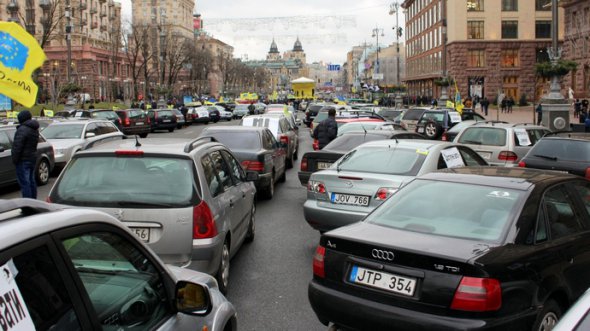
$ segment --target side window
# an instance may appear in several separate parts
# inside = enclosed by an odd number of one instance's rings
[[[93,232],[66,239],[62,243],[84,287],[97,315],[98,322],[106,329],[127,330],[136,330],[139,324],[143,330],[151,329],[170,314],[164,283],[159,271],[145,255],[126,238],[110,232]]]
[[[273,150],[275,147],[272,142],[272,136],[269,131],[265,131],[261,134],[263,134],[263,140],[264,148],[268,150]]]
[[[243,168],[241,166],[237,160],[229,153],[225,151],[221,151],[224,157],[227,161],[229,165],[230,172],[234,181],[234,182],[239,183],[245,181],[245,176]]]
[[[447,167],[447,165],[442,155],[440,155],[439,158],[438,162],[437,169],[446,169]]]
[[[552,239],[563,237],[578,232],[582,230],[581,224],[577,220],[578,218],[572,205],[573,198],[562,185],[550,189],[546,192],[543,200],[543,204]]]
[[[277,146],[279,146],[277,141],[272,133],[268,132],[267,131],[268,139],[270,140],[270,144],[274,147],[272,148],[277,148]]]
[[[98,129],[98,125],[95,123],[89,123],[86,128],[86,132],[85,135],[89,133],[94,133],[95,135],[99,135]]]
[[[481,158],[477,153],[472,150],[464,148],[460,146],[458,146],[458,148],[461,154],[466,166],[475,166],[484,165],[486,164],[481,162]]]
[[[233,185],[231,177],[231,173],[226,162],[224,160],[219,151],[215,151],[210,154],[213,161],[214,168],[216,172],[222,186],[222,191],[229,187]]]
[[[7,150],[11,149],[11,143],[8,136],[4,131],[0,132],[0,146]]]
[[[578,193],[581,200],[585,207],[588,216],[590,216],[590,183],[585,183],[577,182],[572,185],[575,191]]]
[[[46,246],[40,246],[15,257],[0,266],[2,273],[0,281],[0,287],[4,293],[0,293],[5,298],[10,296],[12,305],[6,305],[2,310],[0,324],[3,330],[9,330],[8,317],[12,320],[13,325],[16,329],[27,330],[81,330],[77,316],[63,280],[49,251]],[[21,306],[18,291],[22,297],[23,303],[26,307]],[[13,285],[16,279],[16,286]]]
[[[119,130],[111,123],[102,123],[102,134],[113,133],[111,132],[116,132]]]
[[[205,173],[206,180],[208,184],[211,195],[215,197],[220,194],[223,190],[219,180],[216,173],[215,167],[211,158],[207,155],[202,158],[201,161],[202,166]]]

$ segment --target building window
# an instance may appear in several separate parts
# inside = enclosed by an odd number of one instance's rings
[[[484,5],[483,7],[484,1],[485,0],[467,0],[467,11],[483,11],[484,9]]]
[[[535,37],[538,39],[547,38],[551,38],[551,21],[536,21],[535,28]]]
[[[484,39],[484,21],[468,21],[467,24],[467,39]]]
[[[517,39],[518,37],[518,21],[502,21],[502,39]]]
[[[479,67],[477,68],[485,67],[485,51],[483,50],[469,50],[468,53],[467,66],[470,67]]]
[[[535,7],[536,11],[550,11],[551,9],[551,0],[535,0]]]
[[[502,11],[518,11],[518,0],[502,0]]]
[[[508,68],[515,67],[519,67],[519,51],[516,49],[504,49],[506,50],[502,50],[501,57],[502,62],[501,63],[502,67],[506,67]]]

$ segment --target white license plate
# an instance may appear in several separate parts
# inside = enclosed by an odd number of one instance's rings
[[[399,275],[367,269],[357,266],[353,266],[348,280],[353,283],[381,289],[391,292],[407,296],[413,296],[416,288],[416,278],[403,277]]]
[[[144,125],[144,123],[142,122],[136,122],[136,125]]]
[[[490,160],[491,158],[491,154],[493,153],[487,152],[479,152],[480,156],[486,160]]]
[[[419,127],[416,129],[418,133],[424,133],[425,131],[424,127]]]
[[[163,120],[163,123],[167,123],[171,122],[171,120]]]
[[[318,170],[322,169],[326,169],[330,167],[333,164],[329,162],[318,162],[317,164],[317,168]]]
[[[130,228],[130,229],[141,241],[145,242],[149,242],[150,236],[150,229],[148,228]]]
[[[369,196],[350,195],[346,194],[332,193],[331,200],[332,203],[338,204],[342,204],[362,206],[368,206],[369,204]]]

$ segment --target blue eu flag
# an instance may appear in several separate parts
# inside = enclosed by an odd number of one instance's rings
[[[4,32],[0,32],[0,61],[5,67],[22,71],[25,67],[28,58],[29,48],[13,37],[9,34]]]

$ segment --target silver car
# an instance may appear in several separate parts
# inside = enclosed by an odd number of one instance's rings
[[[377,140],[360,145],[343,156],[328,169],[312,173],[307,185],[307,199],[304,204],[304,216],[309,225],[322,232],[359,221],[405,184],[417,176],[440,169],[464,166],[484,166],[488,163],[470,148],[453,143],[415,139],[410,140]]]
[[[215,278],[200,272],[167,266],[146,246],[115,218],[95,210],[66,208],[62,206],[29,199],[0,200],[0,293],[1,298],[10,298],[3,311],[4,326],[12,324],[14,330],[206,330],[237,330],[236,309],[219,291]]]
[[[516,124],[492,122],[478,122],[462,130],[456,137],[454,141],[460,144],[470,147],[483,157],[490,165],[501,166],[514,167],[518,166],[519,161],[524,157],[533,145],[546,134],[550,132],[546,127],[529,124]]]
[[[255,205],[254,198],[256,191],[253,181],[258,179],[258,173],[244,171],[239,162],[228,148],[209,137],[189,141],[165,138],[136,140],[131,139],[107,142],[77,153],[56,181],[49,194],[49,199],[56,203],[98,209],[116,217],[149,246],[168,264],[202,271],[216,276],[221,290],[224,294],[228,287],[230,259],[245,241],[252,241],[254,237]]]

